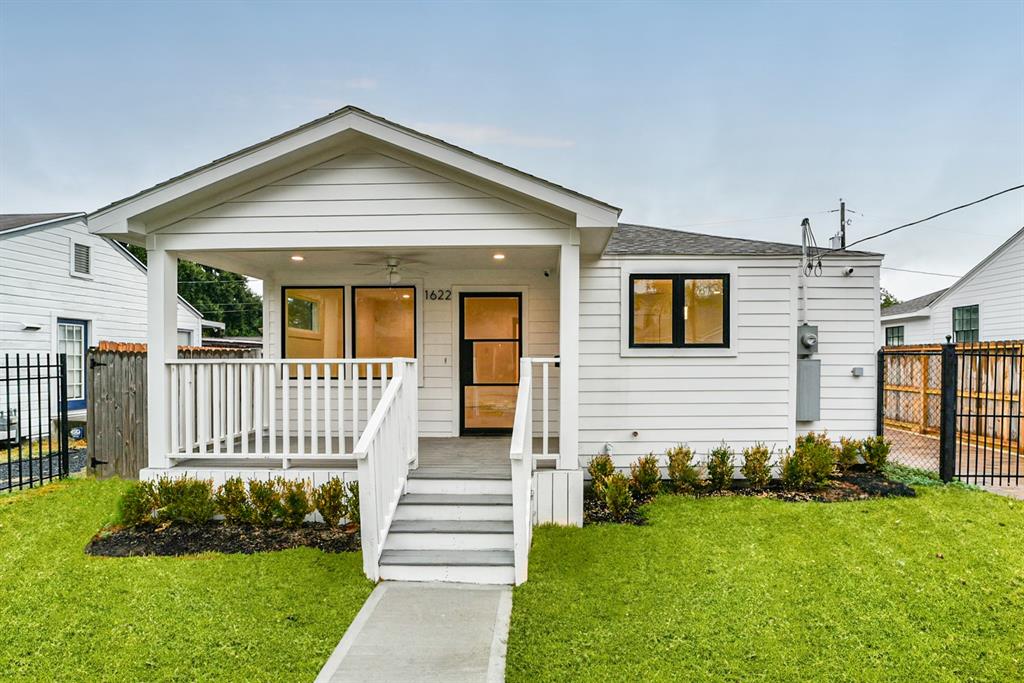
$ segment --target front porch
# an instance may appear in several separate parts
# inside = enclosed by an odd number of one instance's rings
[[[409,471],[409,478],[436,479],[511,479],[509,451],[512,437],[494,436],[471,436],[467,437],[420,437],[418,441],[419,465]],[[270,476],[308,476],[316,480],[322,478],[322,473],[342,471],[352,475],[346,479],[356,479],[357,461],[353,456],[330,458],[294,458],[289,461],[289,468],[284,468],[281,459],[248,457],[243,462],[236,458],[191,458],[178,460],[171,469],[163,470],[148,469],[146,473],[164,472],[172,477],[182,472],[216,481],[245,472],[265,471]],[[556,455],[546,457],[537,455],[537,470],[555,470]],[[534,452],[540,454],[543,450],[543,437],[535,437]],[[549,445],[553,453],[557,453],[558,439],[553,436]],[[250,452],[255,452],[255,437],[250,435],[248,447]],[[269,449],[269,437],[263,436],[264,453]],[[350,453],[353,445],[347,436],[345,448]],[[242,450],[241,438],[235,438],[236,450]],[[292,437],[291,445],[293,453],[297,448],[297,439]],[[319,442],[322,447],[325,440],[320,436]]]

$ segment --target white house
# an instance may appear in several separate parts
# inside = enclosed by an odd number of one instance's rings
[[[146,342],[146,268],[122,246],[112,240],[89,232],[83,213],[0,215],[0,355],[21,354],[67,354],[69,418],[84,420],[88,374],[85,368],[85,349],[101,341]],[[175,301],[173,330],[177,344],[201,344],[202,320],[201,314],[183,299]]]
[[[622,468],[642,454],[687,441],[701,454],[724,439],[737,448],[762,440],[782,447],[809,429],[860,436],[874,433],[880,255],[864,252],[826,252],[805,279],[800,246],[720,237],[619,223],[619,208],[352,107],[348,107],[92,212],[87,219],[92,232],[145,245],[149,253],[149,466],[142,476],[188,474],[223,481],[224,477],[359,478],[364,569],[370,577],[511,582],[524,580],[532,523],[582,523],[583,469],[591,456],[606,450]],[[264,359],[179,360],[174,357],[175,263],[182,257],[264,280]]]
[[[1022,228],[950,287],[881,310],[882,337],[886,345],[927,344],[944,343],[948,336],[957,342],[993,341],[1024,339],[1024,228]]]

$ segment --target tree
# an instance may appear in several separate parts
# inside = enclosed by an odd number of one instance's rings
[[[880,288],[880,298],[881,308],[884,309],[902,302],[899,299],[885,288]]]
[[[199,310],[206,319],[225,323],[225,335],[230,336],[260,336],[262,328],[262,300],[248,286],[243,276],[184,260],[178,260],[178,293]],[[146,250],[135,245],[125,244],[131,253],[142,262],[146,264]]]

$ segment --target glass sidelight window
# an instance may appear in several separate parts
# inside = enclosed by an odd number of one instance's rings
[[[630,348],[729,347],[729,275],[702,275],[669,274],[665,275],[630,275]]]

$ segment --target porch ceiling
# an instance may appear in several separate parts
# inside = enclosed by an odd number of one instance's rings
[[[212,251],[189,251],[178,254],[181,258],[259,278],[273,276],[281,278],[301,278],[312,276],[336,274],[340,272],[383,276],[388,258],[396,258],[399,262],[399,274],[404,278],[414,278],[434,272],[452,270],[484,270],[498,272],[509,270],[557,270],[559,259],[559,247],[500,247],[427,247],[372,249],[356,249],[352,248],[324,249]],[[494,258],[494,254],[503,254],[506,258],[499,260]],[[292,256],[302,256],[302,261],[293,261]]]

